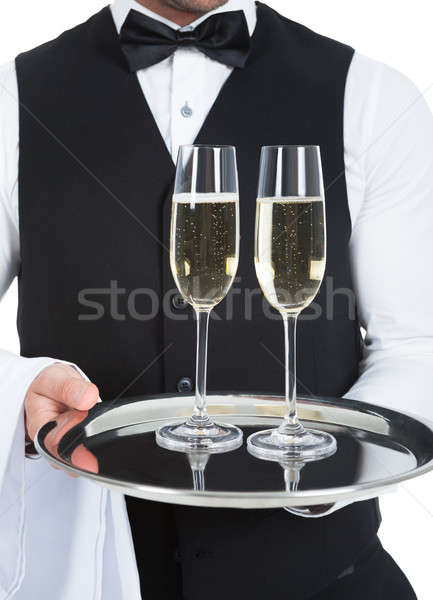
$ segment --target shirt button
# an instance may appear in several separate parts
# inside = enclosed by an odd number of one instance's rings
[[[184,299],[182,295],[178,294],[174,294],[171,299],[172,305],[175,309],[183,309],[187,307],[188,306],[188,302]]]
[[[191,108],[189,107],[187,103],[184,103],[186,104],[182,107],[180,111],[182,116],[185,118],[189,118],[192,116],[193,112]]]
[[[177,385],[177,389],[179,393],[191,392],[193,387],[192,380],[188,377],[183,377],[178,381]]]

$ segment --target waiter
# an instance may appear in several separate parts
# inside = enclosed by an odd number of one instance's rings
[[[192,392],[194,335],[191,312],[176,295],[166,250],[174,163],[180,143],[233,144],[238,150],[242,237],[239,276],[231,297],[233,317],[228,330],[226,303],[222,303],[212,327],[209,390],[282,392],[280,327],[263,308],[253,270],[252,235],[259,150],[265,144],[320,144],[323,156],[328,222],[328,265],[321,291],[300,327],[299,383],[302,393],[352,397],[427,415],[423,399],[431,385],[433,326],[429,269],[433,252],[433,121],[425,103],[411,83],[395,71],[359,55],[349,47],[320,36],[252,0],[115,0],[114,4],[57,39],[19,57],[0,71],[0,285],[3,293],[15,275],[19,276],[18,324],[22,357],[0,352],[2,404],[0,471],[0,598],[97,599],[216,600],[228,582],[225,599],[415,599],[407,579],[376,540],[380,519],[375,499],[346,506],[323,507],[321,518],[307,518],[283,511],[208,510],[165,505],[124,498],[81,479],[71,480],[39,461],[25,459],[38,427],[53,419],[66,428],[71,409],[87,410],[97,401],[138,394]],[[360,324],[368,331],[361,356]]]

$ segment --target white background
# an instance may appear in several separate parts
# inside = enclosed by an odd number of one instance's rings
[[[323,34],[351,45],[358,51],[401,70],[415,82],[433,109],[433,47],[431,30],[433,15],[431,0],[360,0],[356,1],[338,0],[267,0],[269,4],[293,20],[298,21]],[[396,493],[385,496],[381,502],[383,517],[381,539],[408,576],[416,590],[419,600],[431,600],[433,596],[432,544],[433,540],[433,475],[406,484]],[[0,64],[13,59],[17,53],[31,48],[56,36],[64,30],[82,21],[105,5],[104,0],[73,0],[68,2],[60,0],[3,0],[0,4]],[[0,346],[17,352],[18,344],[15,328],[16,298],[15,284],[0,305]],[[432,397],[432,390],[426,390],[426,394]]]

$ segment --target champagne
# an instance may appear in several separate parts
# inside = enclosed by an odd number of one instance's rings
[[[224,298],[232,285],[238,266],[239,244],[238,239],[239,215],[237,194],[208,193],[204,194],[185,194],[174,194],[172,207],[170,261],[173,276],[177,286],[184,298],[195,308],[212,308]]]
[[[318,291],[324,274],[326,259],[326,236],[324,202],[321,197],[283,197],[279,198],[261,198],[257,199],[255,254],[255,264],[257,276],[262,290],[269,303],[280,312],[291,313],[298,313],[311,303]]]

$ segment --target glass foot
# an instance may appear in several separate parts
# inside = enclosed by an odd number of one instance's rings
[[[308,430],[300,425],[291,433],[282,433],[280,429],[275,429],[256,432],[250,436],[247,441],[248,451],[256,457],[269,460],[274,460],[279,462],[287,460],[298,460],[304,462],[318,460],[331,455],[337,450],[337,444],[335,438],[331,435],[325,432],[316,430]]]
[[[196,419],[195,421],[193,417],[185,422],[165,425],[159,428],[156,432],[156,440],[159,445],[167,449],[182,452],[188,452],[200,450],[212,453],[223,453],[237,448],[242,445],[243,439],[243,432],[237,427],[232,425],[215,423],[209,419],[205,420]]]

